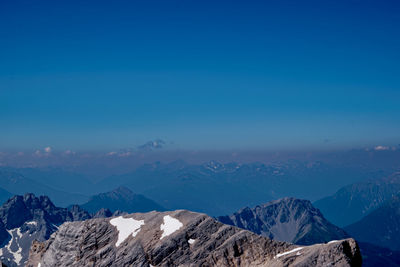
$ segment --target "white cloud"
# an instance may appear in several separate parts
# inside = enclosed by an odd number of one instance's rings
[[[44,150],[46,153],[51,153],[52,149],[49,145],[48,147],[45,147]]]

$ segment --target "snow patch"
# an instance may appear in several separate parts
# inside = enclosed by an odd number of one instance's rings
[[[285,252],[277,254],[274,258],[278,258],[294,252],[296,252],[302,249],[303,249],[303,247],[300,247],[296,248],[292,250]],[[301,254],[297,254],[295,255],[299,255]]]
[[[31,225],[37,226],[37,222],[35,221],[29,221],[31,222],[26,222],[26,224]]]
[[[18,237],[21,238],[22,238],[22,234],[19,227],[18,229],[17,227],[17,231],[16,232]]]
[[[329,241],[328,244],[330,244],[340,242],[339,240],[331,240],[333,241]]]
[[[168,215],[167,215],[163,217],[164,222],[165,223],[161,224],[160,229],[163,230],[162,236],[159,238],[161,239],[173,233],[182,227],[183,225],[179,220],[172,217]]]
[[[110,220],[110,224],[116,227],[119,233],[118,235],[118,239],[116,243],[117,247],[128,238],[129,235],[132,235],[132,237],[135,237],[140,230],[141,226],[144,225],[144,220],[136,220],[132,218],[124,218],[121,216],[118,217]]]
[[[188,242],[190,244],[192,244],[197,240],[193,239],[189,239]]]
[[[6,245],[2,248],[6,250],[13,256],[15,262],[19,265],[21,260],[22,260],[22,248],[19,243],[19,241],[22,237],[22,232],[21,234],[20,228],[13,228],[15,229],[7,230],[8,232],[11,236],[11,238],[7,245]],[[11,249],[11,244],[12,246],[13,242],[16,242],[17,247],[18,247],[17,251],[13,252]],[[0,249],[0,256],[3,256],[3,251],[4,250]]]

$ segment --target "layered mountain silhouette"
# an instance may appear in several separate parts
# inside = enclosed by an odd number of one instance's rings
[[[6,169],[2,168],[0,171],[0,184],[1,188],[13,194],[22,195],[26,193],[34,193],[38,195],[45,195],[51,197],[57,205],[62,206],[67,206],[71,203],[82,203],[88,200],[88,197],[81,194],[65,192],[52,187],[33,179],[29,178],[22,174],[11,169],[7,168]],[[56,180],[61,177],[54,176],[53,179]]]
[[[110,176],[97,183],[95,186],[99,192],[108,190],[122,185],[155,201],[167,209],[186,209],[206,213],[213,216],[231,213],[245,206],[254,206],[261,203],[291,195],[308,199],[318,199],[332,193],[332,188],[337,188],[350,181],[365,179],[362,172],[344,167],[334,167],[321,162],[305,162],[292,160],[284,163],[269,164],[255,163],[223,163],[216,161],[211,161],[198,165],[190,164],[180,160],[169,163],[162,163],[158,162],[143,165],[126,174]]]
[[[396,267],[400,266],[400,251],[395,251],[369,243],[361,242],[357,241],[359,245],[362,256],[362,262],[363,267],[374,267],[378,266],[391,267]]]
[[[236,226],[270,238],[276,240],[289,242],[297,244],[306,245],[328,242],[332,240],[343,239],[349,237],[345,231],[334,225],[324,218],[321,212],[313,206],[310,201],[291,198],[285,198],[270,202],[251,208],[247,207],[240,210],[229,216],[221,216],[216,218],[223,223]]]
[[[400,250],[400,197],[399,195],[386,202],[359,221],[346,227],[345,230],[353,237],[360,241],[369,243],[394,250]]]
[[[314,202],[314,204],[325,216],[328,220],[337,225],[342,227],[354,223],[362,218],[396,195],[400,193],[400,172],[397,172],[384,178],[358,183],[343,187],[332,196],[324,198],[318,201]]]
[[[33,242],[27,267],[70,266],[206,266],[326,266],[332,265],[339,266],[361,266],[361,257],[357,244],[353,239],[349,239],[322,244],[300,247],[289,243],[274,241],[270,239],[236,227],[223,224],[206,215],[183,210],[167,212],[159,212],[139,213],[105,219],[93,219],[82,222],[72,222],[64,223],[54,235],[46,242]]]
[[[112,191],[104,193],[99,194],[91,197],[87,203],[80,205],[83,209],[88,211],[91,213],[95,213],[102,209],[108,209],[112,212],[119,211],[131,213],[134,212],[146,212],[155,210],[160,211],[166,210],[155,202],[149,199],[142,195],[133,193],[131,190],[125,187],[119,187]]]

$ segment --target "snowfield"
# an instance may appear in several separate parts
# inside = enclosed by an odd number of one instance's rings
[[[182,227],[183,225],[179,220],[172,217],[168,215],[167,215],[163,217],[164,222],[165,223],[161,224],[160,229],[163,230],[162,236],[159,238],[161,239],[173,233]]]
[[[117,247],[128,238],[129,235],[132,235],[132,237],[135,237],[140,230],[141,226],[144,225],[144,220],[136,220],[132,218],[124,218],[120,215],[119,217],[111,219],[110,224],[116,227],[119,233],[118,235],[118,239],[116,243]]]
[[[277,254],[274,258],[278,258],[291,253],[298,251],[302,249],[303,249],[303,247],[300,247],[296,248],[292,250],[285,252]],[[301,254],[297,254],[295,255],[299,255]]]

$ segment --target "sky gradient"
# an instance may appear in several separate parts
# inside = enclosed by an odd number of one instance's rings
[[[49,146],[61,149],[109,149],[136,146],[153,139],[160,138],[183,149],[325,149],[400,144],[400,5],[398,1],[114,1],[1,1],[0,7],[0,149],[34,149]]]

